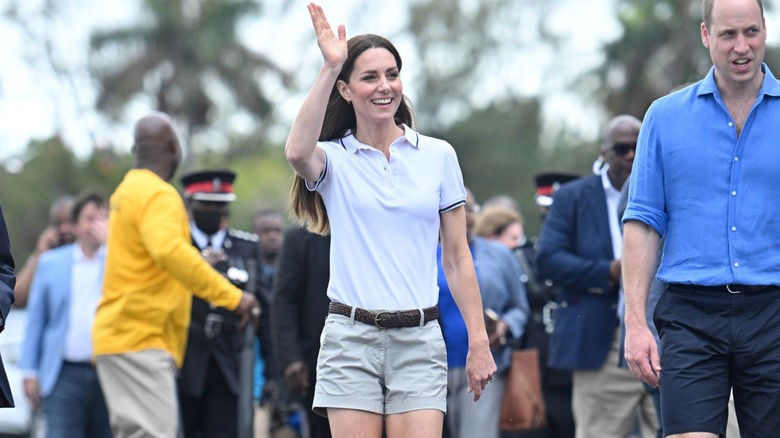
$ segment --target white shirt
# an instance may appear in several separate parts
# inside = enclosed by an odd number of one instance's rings
[[[212,248],[216,250],[222,248],[227,233],[225,229],[221,229],[214,234],[210,236],[207,235],[196,226],[192,220],[190,223],[190,229],[192,238],[200,249],[205,249],[210,242]]]
[[[605,169],[601,175],[603,188],[605,193],[609,226],[613,251],[613,258],[618,259],[621,257],[623,242],[623,237],[619,222],[618,211],[618,207],[621,196],[620,189],[613,187]],[[621,280],[620,284],[618,302],[618,316],[622,319],[624,311],[624,294]]]
[[[351,134],[339,140],[317,143],[326,154],[326,167],[317,183],[307,182],[308,189],[320,192],[326,206],[331,229],[330,278],[328,295],[331,300],[362,308],[373,309],[399,310],[432,307],[438,300],[436,249],[440,230],[440,214],[464,204],[466,197],[462,176],[454,149],[444,141],[420,135],[404,125],[405,134],[391,144],[389,161],[381,151],[361,143]]]
[[[78,243],[74,247],[74,262],[72,268],[69,323],[66,334],[63,355],[65,361],[82,362],[90,361],[92,357],[91,329],[97,305],[102,293],[103,256],[106,248],[102,246],[91,259],[87,258]]]

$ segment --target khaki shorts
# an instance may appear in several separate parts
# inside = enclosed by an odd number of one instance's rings
[[[436,320],[420,327],[385,329],[354,321],[345,316],[331,314],[327,317],[321,337],[321,345],[317,366],[317,378],[313,406],[314,412],[327,417],[326,408],[337,408],[361,410],[386,415],[426,409],[435,409],[446,413],[447,358],[445,346],[440,327]]]

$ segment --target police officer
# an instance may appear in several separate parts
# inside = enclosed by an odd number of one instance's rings
[[[193,297],[192,310],[188,342],[178,388],[184,434],[186,438],[205,437],[237,437],[238,423],[239,365],[242,346],[242,334],[239,317],[233,313],[210,305],[197,297]],[[249,279],[249,271],[256,266],[258,258],[257,235],[228,228],[230,203],[237,198],[232,187],[236,177],[235,173],[225,170],[205,170],[187,174],[181,178],[188,213],[193,244],[200,249],[203,256],[212,266],[240,287],[245,287]]]

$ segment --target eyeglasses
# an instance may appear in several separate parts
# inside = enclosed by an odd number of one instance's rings
[[[636,152],[636,144],[624,143],[614,143],[611,149],[615,152],[615,154],[619,156],[623,156],[627,155],[629,151]]]

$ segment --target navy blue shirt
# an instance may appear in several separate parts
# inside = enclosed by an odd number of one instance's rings
[[[662,282],[707,285],[741,284],[758,285],[780,284],[780,116],[780,84],[765,64],[761,66],[765,75],[761,89],[739,135],[716,86],[713,68],[703,80],[655,101],[648,110],[642,125],[631,178],[628,206],[623,221],[639,220],[666,237],[664,252],[657,278]]]

